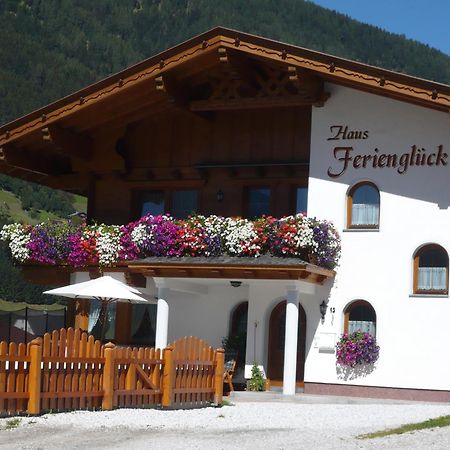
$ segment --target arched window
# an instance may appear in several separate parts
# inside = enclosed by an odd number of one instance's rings
[[[414,293],[436,294],[448,294],[448,275],[449,259],[446,250],[437,244],[428,244],[417,250],[414,256]]]
[[[369,302],[362,300],[357,300],[348,305],[344,312],[344,332],[349,333],[349,334],[359,330],[359,331],[366,332],[374,336],[376,335],[376,314],[374,309]]]
[[[363,182],[357,184],[350,189],[347,199],[347,224],[348,228],[378,228],[379,224],[380,197],[378,188],[373,183],[367,182]]]

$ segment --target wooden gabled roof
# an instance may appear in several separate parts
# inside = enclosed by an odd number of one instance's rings
[[[195,114],[205,114],[212,110],[269,107],[308,104],[322,106],[328,97],[322,85],[327,81],[446,112],[450,110],[450,86],[398,73],[337,57],[224,28],[215,28],[31,113],[0,127],[0,171],[35,181],[54,175],[73,174],[73,166],[86,167],[92,157],[94,137],[103,130],[134,122],[149,114],[159,114],[181,108]]]

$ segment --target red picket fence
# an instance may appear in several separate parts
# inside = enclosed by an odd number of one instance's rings
[[[0,415],[12,415],[20,413],[37,414],[48,411],[65,411],[83,409],[102,409],[107,410],[124,407],[157,407],[172,408],[198,407],[222,401],[224,353],[222,349],[215,350],[197,337],[181,338],[162,351],[152,348],[122,348],[110,343],[103,345],[85,332],[69,328],[46,334],[28,344],[0,343]]]

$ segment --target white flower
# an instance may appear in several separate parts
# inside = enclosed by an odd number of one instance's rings
[[[143,247],[144,242],[148,237],[147,226],[145,223],[141,223],[134,227],[134,228],[131,233],[131,238],[134,244],[139,248]]]
[[[15,223],[11,224],[4,225],[0,233],[0,239],[9,242],[9,246],[13,258],[21,262],[24,262],[28,260],[30,256],[30,249],[28,249],[27,245],[30,241],[30,235],[22,224]]]
[[[258,241],[258,236],[253,223],[246,219],[240,219],[224,218],[223,243],[228,254],[239,256],[251,254],[255,256],[260,256],[261,247]]]
[[[97,227],[97,237],[96,244],[99,260],[99,266],[109,266],[113,265],[118,261],[121,248],[120,242],[121,232],[119,226],[110,226],[102,224]]]

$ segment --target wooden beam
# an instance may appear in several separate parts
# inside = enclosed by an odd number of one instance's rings
[[[92,175],[87,173],[73,173],[71,174],[48,176],[45,181],[44,184],[52,188],[57,189],[68,191],[86,192],[88,188]]]
[[[239,57],[239,53],[234,50],[230,50],[225,47],[219,47],[218,51],[220,66],[222,70],[230,80],[239,81],[240,85],[246,91],[249,96],[255,96],[258,92],[258,84],[256,80],[256,75],[254,69],[249,62],[249,60]]]
[[[242,98],[238,99],[212,100],[200,100],[192,101],[189,106],[190,110],[195,112],[206,111],[237,110],[254,109],[278,107],[303,106],[308,105],[314,105],[317,100],[308,100],[302,95],[290,95],[292,96],[272,97]]]
[[[70,283],[70,276],[71,268],[67,267],[38,265],[22,265],[21,268],[22,273],[25,279],[31,283],[41,285],[45,285],[58,286],[65,285]]]
[[[305,96],[305,99],[311,100],[312,104],[317,107],[323,107],[330,96],[330,93],[325,92],[323,79],[315,75],[312,71],[293,66],[288,66],[288,77],[290,82],[296,88],[298,93]]]
[[[42,128],[42,137],[45,142],[51,143],[56,151],[70,157],[77,158],[83,160],[89,160],[92,156],[92,141],[90,137],[76,133],[66,128],[63,128],[55,124],[52,124]]]
[[[11,166],[19,168],[32,173],[46,176],[47,175],[63,173],[70,171],[70,163],[67,161],[46,155],[39,154],[15,146],[11,144],[7,144],[0,147],[0,160]]]
[[[157,92],[164,95],[168,102],[178,107],[186,110],[188,106],[187,93],[188,90],[186,86],[181,86],[180,82],[173,77],[175,76],[171,76],[169,72],[160,75],[155,78],[155,87]]]
[[[155,85],[156,91],[166,98],[166,102],[172,107],[192,115],[204,121],[209,121],[212,119],[203,113],[190,110],[189,105],[190,91],[191,87],[179,80],[172,74],[169,72],[164,73],[155,78]]]

